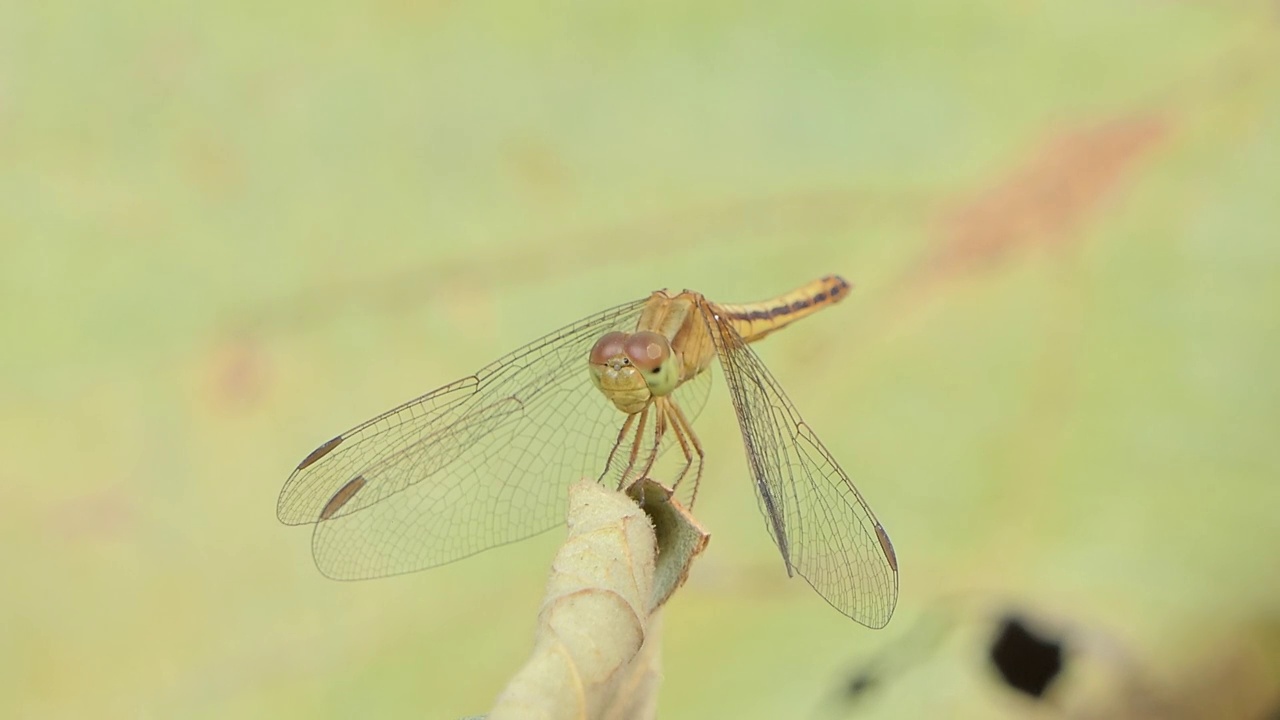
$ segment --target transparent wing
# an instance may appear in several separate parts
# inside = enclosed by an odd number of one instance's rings
[[[278,500],[278,517],[286,524],[314,523],[313,552],[319,569],[337,579],[370,578],[430,568],[545,531],[561,523],[568,486],[584,476],[617,480],[622,468],[604,466],[626,417],[591,385],[585,361],[598,336],[614,330],[633,331],[646,301],[640,300],[604,311],[526,345],[476,372],[375,418],[327,442],[303,460],[286,483]],[[677,389],[695,407],[705,402],[707,383]]]
[[[710,306],[704,312],[734,404],[758,498],[769,531],[781,553],[789,574],[794,570],[838,611],[863,624],[877,629],[887,624],[896,604],[898,585],[897,561],[887,535],[856,488],[801,417],[764,364],[729,323],[720,321]]]

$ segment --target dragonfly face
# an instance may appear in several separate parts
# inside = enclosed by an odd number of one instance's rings
[[[643,331],[635,333],[611,332],[601,337],[592,349],[589,359],[589,369],[594,383],[619,410],[629,415],[640,412],[656,397],[663,397],[674,391],[680,380],[679,364],[667,338],[659,333]]]

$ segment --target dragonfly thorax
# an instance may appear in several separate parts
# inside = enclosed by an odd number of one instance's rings
[[[589,368],[594,383],[615,406],[624,413],[633,414],[642,411],[653,398],[670,394],[679,384],[679,363],[666,337],[658,333],[643,331],[635,333],[611,332],[601,337],[592,349],[589,359]]]

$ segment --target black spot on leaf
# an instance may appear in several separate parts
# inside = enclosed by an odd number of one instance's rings
[[[845,686],[845,695],[847,699],[852,699],[857,698],[865,694],[870,690],[874,688],[877,683],[876,678],[868,672],[861,672],[850,677]]]
[[[1058,639],[1041,637],[1029,630],[1019,617],[1006,616],[998,627],[990,649],[990,660],[1001,677],[1009,686],[1034,698],[1041,698],[1062,671],[1064,661],[1062,644]]]

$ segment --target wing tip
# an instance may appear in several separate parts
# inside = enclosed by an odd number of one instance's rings
[[[882,629],[888,625],[895,612],[898,598],[897,585],[897,575],[895,571],[894,578],[894,587],[890,595],[866,605],[857,605],[846,610],[836,606],[840,612],[857,622],[871,629],[876,630]]]

